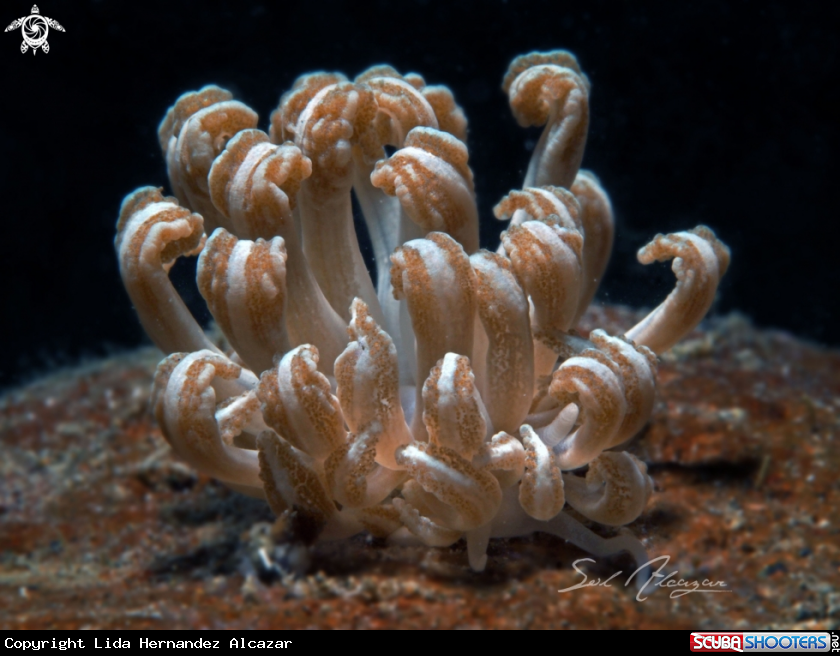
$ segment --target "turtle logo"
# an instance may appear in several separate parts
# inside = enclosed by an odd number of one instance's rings
[[[49,53],[49,45],[47,41],[47,37],[50,27],[61,32],[65,32],[65,29],[56,21],[52,19],[41,15],[37,5],[33,5],[30,15],[15,20],[5,29],[5,33],[20,27],[22,32],[23,40],[21,47],[21,52],[26,53],[29,48],[32,48],[33,56],[40,47],[45,53]]]

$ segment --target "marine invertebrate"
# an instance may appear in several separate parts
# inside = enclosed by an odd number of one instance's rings
[[[594,295],[613,244],[611,202],[595,175],[580,170],[588,122],[589,82],[570,53],[558,50],[515,58],[502,84],[521,125],[545,125],[521,190],[512,191],[494,208],[497,218],[510,221],[497,254],[479,249],[477,208],[466,144],[466,120],[449,90],[378,65],[350,81],[338,73],[317,73],[300,77],[272,115],[269,134],[256,129],[257,114],[215,86],[181,96],[161,123],[159,134],[176,200],[151,187],[136,190],[123,201],[115,239],[124,282],[147,332],[168,355],[158,367],[153,397],[156,417],[174,450],[187,461],[243,493],[265,498],[276,513],[294,512],[308,519],[320,539],[335,539],[362,531],[444,547],[465,537],[471,567],[484,569],[489,538],[544,531],[560,535],[596,555],[628,550],[641,561],[645,551],[631,535],[601,539],[564,509],[568,506],[593,521],[618,527],[631,522],[643,511],[652,487],[643,462],[616,448],[637,433],[651,414],[658,353],[668,349],[703,319],[728,264],[729,252],[706,227],[656,238],[639,252],[641,262],[672,259],[677,286],[663,303],[622,337],[596,330],[584,339],[573,330]],[[197,286],[232,348],[226,353],[211,342],[181,301],[166,275],[177,257],[199,253]],[[376,285],[365,265],[353,226],[351,193],[362,208],[374,250]]]

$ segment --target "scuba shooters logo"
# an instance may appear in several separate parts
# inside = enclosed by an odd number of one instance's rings
[[[835,638],[827,632],[805,631],[786,631],[781,632],[692,632],[690,636],[690,651],[695,652],[767,652],[800,653],[837,651],[832,648]]]
[[[26,53],[31,48],[34,56],[39,48],[45,53],[49,53],[49,45],[47,38],[50,28],[62,32],[66,30],[55,20],[41,15],[37,5],[33,5],[30,15],[19,18],[13,21],[5,30],[7,33],[20,27],[23,38],[20,48],[22,53]]]

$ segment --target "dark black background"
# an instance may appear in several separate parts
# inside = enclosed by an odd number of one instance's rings
[[[499,227],[489,211],[503,194],[520,183],[536,133],[519,129],[512,118],[499,84],[511,58],[527,51],[562,47],[574,51],[593,84],[591,133],[583,166],[595,170],[610,193],[617,215],[617,246],[599,300],[654,305],[672,286],[668,266],[644,268],[635,262],[634,251],[656,233],[708,224],[732,247],[733,264],[723,284],[716,312],[740,310],[760,325],[778,327],[823,343],[840,344],[836,305],[840,270],[837,260],[838,86],[838,12],[827,3],[769,2],[642,3],[638,2],[380,2],[166,3],[68,2],[45,0],[40,12],[62,23],[67,33],[49,32],[50,53],[20,54],[20,30],[0,35],[1,104],[0,149],[1,234],[0,388],[64,364],[143,342],[144,337],[120,281],[112,245],[114,224],[122,197],[140,185],[167,183],[156,137],[157,124],[179,94],[212,82],[226,87],[259,112],[263,129],[278,99],[299,74],[318,69],[339,70],[353,76],[371,64],[389,62],[402,72],[419,71],[429,83],[449,84],[470,119],[469,145],[482,218],[482,245],[496,246]],[[2,26],[29,13],[31,0],[3,4]],[[188,284],[189,266],[176,275]]]

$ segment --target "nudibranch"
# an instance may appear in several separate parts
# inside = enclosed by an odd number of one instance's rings
[[[574,330],[594,296],[612,248],[614,229],[610,200],[595,174],[579,170],[588,133],[590,82],[571,53],[558,51],[524,55],[513,60],[503,82],[514,116],[522,126],[544,126],[520,190],[512,191],[495,206],[495,217],[509,222],[496,252],[479,249],[477,205],[466,143],[467,122],[451,91],[382,64],[350,80],[340,73],[318,72],[300,77],[281,98],[267,133],[257,128],[258,114],[215,85],[179,97],[158,128],[173,198],[150,186],[136,190],[122,202],[115,242],[124,284],[149,336],[167,355],[156,371],[152,407],[164,435],[180,458],[242,493],[265,499],[275,513],[304,517],[319,540],[341,539],[363,531],[398,541],[446,547],[464,538],[471,568],[485,569],[489,539],[543,532],[558,535],[596,556],[626,551],[644,563],[646,550],[627,530],[605,540],[578,519],[619,528],[641,515],[653,489],[645,464],[620,448],[646,424],[654,403],[658,356],[691,331],[708,311],[729,262],[729,251],[706,226],[655,238],[638,252],[640,262],[672,260],[677,285],[660,306],[621,336],[595,330],[585,339]],[[230,347],[225,351],[207,336],[174,289],[167,273],[178,258],[198,254],[197,286]],[[361,208],[374,252],[375,272],[368,272],[354,228],[352,196]]]

